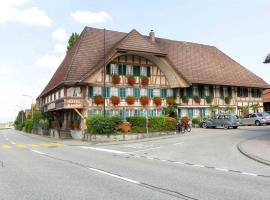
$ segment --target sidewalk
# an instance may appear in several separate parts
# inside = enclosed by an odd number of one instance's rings
[[[262,136],[253,138],[242,142],[238,144],[238,150],[245,155],[250,158],[257,161],[265,164],[270,165],[270,134]]]

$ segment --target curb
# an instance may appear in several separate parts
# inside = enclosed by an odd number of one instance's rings
[[[238,151],[247,157],[253,160],[263,164],[268,165],[270,166],[270,161],[263,159],[257,156],[251,154],[246,151],[242,148],[242,144],[248,140],[244,140],[246,141],[243,141],[238,144],[237,143],[237,147]],[[250,140],[255,139],[253,138],[251,139],[247,139]]]

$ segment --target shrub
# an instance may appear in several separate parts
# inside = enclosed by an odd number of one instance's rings
[[[149,117],[150,131],[152,132],[165,131],[165,117]]]
[[[41,119],[39,122],[40,126],[43,130],[49,130],[49,124],[48,120]]]
[[[15,127],[15,129],[21,131],[23,129],[23,125],[21,124],[16,124]]]
[[[133,116],[131,117],[127,117],[126,120],[130,123],[132,127],[137,127],[135,126],[140,127],[146,127],[146,118],[143,116]]]
[[[31,119],[26,119],[25,124],[25,131],[29,133],[33,132],[32,131],[33,125],[33,120]]]
[[[101,95],[97,95],[95,96],[94,97],[94,103],[97,105],[103,104],[104,102],[104,100],[102,96]]]
[[[127,81],[128,79],[128,84],[132,86],[136,83],[136,80],[134,76],[128,76]]]
[[[189,122],[189,118],[186,116],[185,116],[181,118],[181,122],[182,124],[186,124],[186,126]]]
[[[192,120],[192,124],[200,124],[200,120],[201,122],[200,117],[194,117]]]
[[[142,96],[141,98],[140,96],[140,101],[143,106],[145,106],[149,104],[149,97],[147,96]]]
[[[166,100],[167,104],[170,105],[174,105],[175,103],[175,99],[171,96],[172,97],[168,97]]]
[[[111,99],[112,104],[115,106],[119,104],[120,102],[120,98],[117,96],[112,96]]]
[[[149,83],[149,78],[145,76],[142,76],[141,78],[141,82],[142,86],[147,86]]]
[[[120,76],[118,75],[114,75],[113,74],[112,79],[113,84],[119,84],[121,80]]]
[[[160,106],[162,102],[162,99],[159,97],[154,97],[153,101],[156,106]]]
[[[165,127],[167,131],[174,131],[176,127],[177,121],[175,118],[169,117],[165,117]]]
[[[112,134],[116,132],[116,127],[121,120],[120,120],[119,116],[105,116],[105,117],[101,115],[94,115],[96,116],[91,116],[87,118],[87,129],[88,133],[95,134],[105,134],[109,135]]]
[[[126,99],[127,104],[129,105],[133,105],[135,101],[135,98],[132,96],[127,96]]]

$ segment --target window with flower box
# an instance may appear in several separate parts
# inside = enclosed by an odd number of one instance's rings
[[[147,96],[147,89],[146,88],[142,88],[141,91],[141,96]]]
[[[126,88],[126,95],[129,96],[133,96],[133,88]]]
[[[102,87],[93,87],[93,96],[102,95]]]
[[[132,76],[133,74],[133,67],[131,65],[127,65],[126,68],[126,75],[128,76]]]
[[[160,89],[153,89],[153,96],[156,97],[160,97]]]
[[[118,96],[119,95],[118,90],[118,88],[114,87],[113,86],[110,90],[110,97],[113,96]]]
[[[110,71],[112,75],[118,75],[119,69],[118,70],[118,65],[116,64],[110,64],[110,70],[112,71]]]
[[[139,69],[141,69],[141,73],[140,71],[141,76],[147,76],[147,67],[143,67],[143,66]]]

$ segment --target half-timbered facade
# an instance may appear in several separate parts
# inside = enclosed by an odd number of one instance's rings
[[[73,48],[68,51],[65,58],[48,84],[37,100],[40,109],[46,112],[51,112],[55,117],[55,129],[85,129],[84,120],[87,116],[102,113],[105,105],[105,112],[109,115],[120,115],[123,120],[128,116],[141,115],[158,116],[163,114],[162,108],[170,104],[177,104],[179,116],[188,116],[192,118],[196,116],[204,117],[210,114],[210,105],[218,105],[222,110],[229,107],[239,113],[242,106],[255,104],[259,104],[263,110],[262,90],[269,87],[267,83],[246,69],[213,46],[204,45],[170,40],[155,37],[154,32],[150,32],[149,36],[142,35],[135,30],[126,33],[90,28],[86,27]]]

